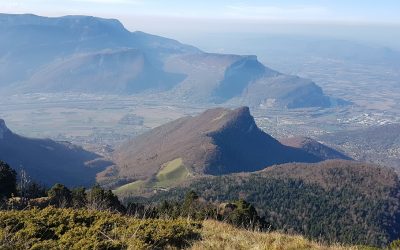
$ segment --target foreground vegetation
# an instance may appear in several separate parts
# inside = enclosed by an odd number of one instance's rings
[[[202,179],[192,183],[187,187],[160,193],[145,202],[138,199],[131,199],[121,203],[115,194],[96,185],[90,189],[80,188],[70,189],[59,183],[48,190],[33,182],[23,180],[25,175],[20,176],[21,181],[17,184],[17,173],[6,164],[0,161],[0,213],[0,249],[154,249],[175,248],[214,249],[345,249],[339,246],[328,247],[323,244],[367,245],[381,247],[390,246],[394,249],[400,249],[400,241],[394,241],[399,237],[398,179],[380,178],[374,175],[374,187],[366,190],[365,185],[370,186],[370,178],[365,175],[355,175],[353,168],[330,168],[325,165],[323,178],[302,180],[299,176],[295,179],[285,172],[277,171],[247,175],[236,175]],[[288,166],[284,170],[290,169],[293,176],[299,173],[307,175],[307,171],[299,171]],[[364,172],[368,175],[380,174],[380,170],[376,172]],[[300,234],[306,237],[290,236],[294,234]],[[364,249],[359,246],[351,249]],[[283,174],[285,179],[277,178]],[[311,171],[318,172],[317,167]]]
[[[277,233],[263,233],[239,229],[230,225],[212,220],[207,220],[201,223],[184,219],[139,219],[104,211],[68,209],[58,209],[51,206],[41,210],[35,209],[20,211],[0,211],[0,249],[116,249],[181,249],[185,248],[193,250],[214,249],[301,249],[333,250],[356,249],[370,249],[363,247],[326,246],[308,240],[300,236],[293,236]]]
[[[0,212],[0,249],[164,249],[168,247],[177,248],[182,248],[188,246],[190,242],[200,237],[200,230],[201,224],[181,219],[177,220],[147,219],[138,219],[104,211],[67,209],[57,209],[52,207],[48,207],[42,210],[36,209],[21,211],[6,211]]]
[[[226,249],[245,250],[249,249],[282,250],[346,250],[373,250],[374,248],[362,246],[347,246],[335,245],[329,246],[311,241],[301,236],[298,236],[272,232],[270,233],[265,233],[245,230],[237,228],[227,224],[212,220],[203,221],[203,226],[201,232],[202,239],[199,241],[195,241],[190,248],[192,250],[205,250]]]

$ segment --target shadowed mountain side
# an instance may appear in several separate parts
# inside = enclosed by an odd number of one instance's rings
[[[321,107],[329,107],[333,105],[345,105],[349,103],[342,100],[329,97],[325,95],[320,87],[310,80],[305,79],[295,76],[286,75],[273,70],[265,66],[258,61],[256,56],[247,56],[227,55],[207,53],[200,53],[202,54],[172,56],[165,61],[165,70],[169,72],[174,72],[187,76],[183,81],[174,88],[173,95],[177,98],[189,101],[222,103],[228,101],[254,107],[267,106],[276,106],[290,108]]]
[[[125,29],[123,25],[116,19],[107,19],[89,16],[44,17],[28,14],[22,15],[4,14],[0,14],[0,33],[2,38],[0,41],[0,62],[4,61],[8,63],[0,64],[0,72],[2,76],[0,82],[0,86],[4,86],[17,83],[28,80],[31,76],[43,67],[58,60],[75,56],[77,54],[98,52],[104,50],[119,50],[123,48],[135,48],[147,54],[150,61],[157,66],[161,66],[161,62],[164,57],[171,54],[188,53],[196,53],[201,51],[191,46],[184,45],[174,40],[144,33],[145,32],[131,32]],[[64,90],[68,91],[68,87]]]
[[[18,171],[24,169],[32,179],[48,186],[52,186],[56,183],[62,183],[69,186],[88,186],[95,183],[96,174],[112,164],[111,162],[103,160],[99,155],[85,150],[80,147],[74,145],[67,142],[56,142],[49,139],[35,139],[23,137],[13,133],[6,127],[4,121],[0,119],[0,160],[7,162],[11,166]]]
[[[324,159],[338,159],[351,160],[351,158],[340,152],[321,143],[317,141],[307,137],[292,137],[290,138],[280,139],[279,141],[284,145],[292,147],[301,149],[317,157]]]
[[[323,159],[294,148],[283,145],[275,139],[258,128],[247,107],[233,110],[233,113],[222,127],[214,131],[206,134],[212,138],[213,142],[217,147],[216,154],[212,160],[210,160],[209,165],[205,172],[207,174],[218,175],[239,172],[250,172],[257,171],[271,165],[289,162],[315,162]]]
[[[259,62],[255,56],[251,56],[239,60],[230,65],[225,71],[224,78],[219,84],[217,88],[214,91],[214,96],[218,102],[222,102],[230,99],[234,97],[242,94],[251,82],[263,76],[268,76],[277,75],[278,73],[274,71],[267,68]]]
[[[243,101],[252,106],[257,105],[269,107],[270,106],[283,106],[289,108],[322,107],[330,107],[332,103],[329,97],[325,95],[320,87],[310,80],[293,76],[281,74],[270,76],[263,76],[257,79],[251,84],[243,95]],[[338,100],[340,104],[342,101]]]
[[[94,92],[128,94],[136,93],[150,89],[162,91],[167,90],[182,81],[186,77],[182,75],[165,72],[153,66],[141,51],[133,49],[120,49],[122,50],[105,51],[89,54],[77,55],[65,60],[60,60],[47,66],[33,75],[30,80],[28,90],[42,89],[42,91],[57,92],[67,89],[76,92]]]
[[[115,151],[114,158],[118,166],[99,175],[99,181],[125,180],[128,182],[140,179],[145,179],[155,175],[165,164],[175,159],[182,158],[183,165],[193,174],[206,174],[219,175],[237,172],[257,171],[270,165],[289,162],[316,162],[322,159],[307,153],[302,150],[282,145],[276,140],[258,128],[247,107],[243,107],[233,110],[221,108],[211,109],[195,117],[185,117],[158,127],[125,143]]]

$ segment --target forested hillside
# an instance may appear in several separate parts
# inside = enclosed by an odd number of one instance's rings
[[[215,202],[223,202],[235,200],[242,198],[254,205],[260,215],[264,216],[265,222],[274,230],[280,230],[290,233],[300,233],[314,239],[321,239],[328,242],[338,242],[382,246],[397,238],[400,232],[399,189],[398,176],[391,170],[371,165],[346,161],[328,161],[323,163],[313,164],[289,164],[273,167],[260,172],[249,174],[239,174],[214,177],[206,177],[190,183],[183,187],[173,189],[167,192],[161,192],[148,199],[153,201],[181,199],[186,191],[193,190],[199,193],[206,201]]]
[[[71,249],[93,248],[106,249],[156,249],[173,248],[214,249],[262,247],[271,247],[271,249],[330,249],[326,245],[337,244],[378,246],[399,246],[399,221],[398,180],[392,171],[372,166],[343,161],[334,161],[312,165],[292,164],[274,167],[257,173],[202,178],[186,186],[158,194],[146,200],[137,197],[128,199],[123,203],[109,190],[105,190],[97,185],[87,190],[83,188],[69,189],[60,183],[47,190],[31,181],[17,183],[17,173],[5,163],[0,161],[0,227],[0,249],[56,249],[60,247]],[[291,235],[301,234],[310,240]],[[308,240],[323,242],[322,246]],[[233,236],[243,239],[239,243]],[[246,238],[257,240],[256,244]],[[230,225],[218,223],[214,221],[221,221]]]

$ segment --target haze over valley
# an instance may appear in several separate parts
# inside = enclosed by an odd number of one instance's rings
[[[245,1],[117,0],[20,0],[0,3],[0,249],[335,249],[400,249],[400,17],[400,4],[395,0],[371,1],[284,0],[279,2],[254,0]]]
[[[198,113],[215,106],[234,107],[241,105],[249,106],[258,125],[268,133],[280,138],[296,136],[318,137],[328,133],[399,122],[397,87],[400,56],[398,50],[343,40],[283,35],[250,36],[247,40],[236,39],[231,43],[225,43],[223,51],[254,52],[267,66],[262,65],[257,57],[208,53],[189,45],[185,45],[173,40],[138,32],[129,32],[119,21],[79,16],[56,18],[47,18],[31,15],[5,15],[1,17],[2,47],[2,60],[13,63],[2,64],[1,95],[1,116],[16,131],[27,136],[48,137],[57,140],[67,140],[106,155],[127,137],[132,137],[177,118]],[[30,40],[46,38],[46,43],[12,43],[22,36],[28,36]],[[224,40],[222,33],[213,43],[215,51]],[[54,41],[55,32],[63,34]],[[47,54],[39,52],[44,45]],[[25,72],[18,75],[12,72]],[[372,91],[378,87],[381,91]]]

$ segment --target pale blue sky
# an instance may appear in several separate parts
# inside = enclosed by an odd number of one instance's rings
[[[261,0],[203,0],[199,1],[181,0],[0,0],[0,12],[7,13],[30,13],[48,16],[72,15],[78,14],[120,19],[130,31],[139,30],[180,39],[190,42],[195,42],[193,35],[227,32],[246,32],[263,33],[268,32],[307,33],[328,35],[337,34],[360,37],[364,36],[388,41],[391,36],[400,30],[400,0]],[[372,27],[375,31],[365,30],[367,26]],[[397,43],[397,39],[393,43]]]
[[[83,14],[109,16],[125,16],[134,15],[160,17],[171,17],[178,18],[182,17],[199,18],[254,20],[306,21],[364,22],[395,23],[400,23],[400,0],[280,0],[276,1],[268,0],[230,0],[203,0],[199,1],[181,0],[0,0],[0,12],[21,13],[27,12],[45,15]]]

